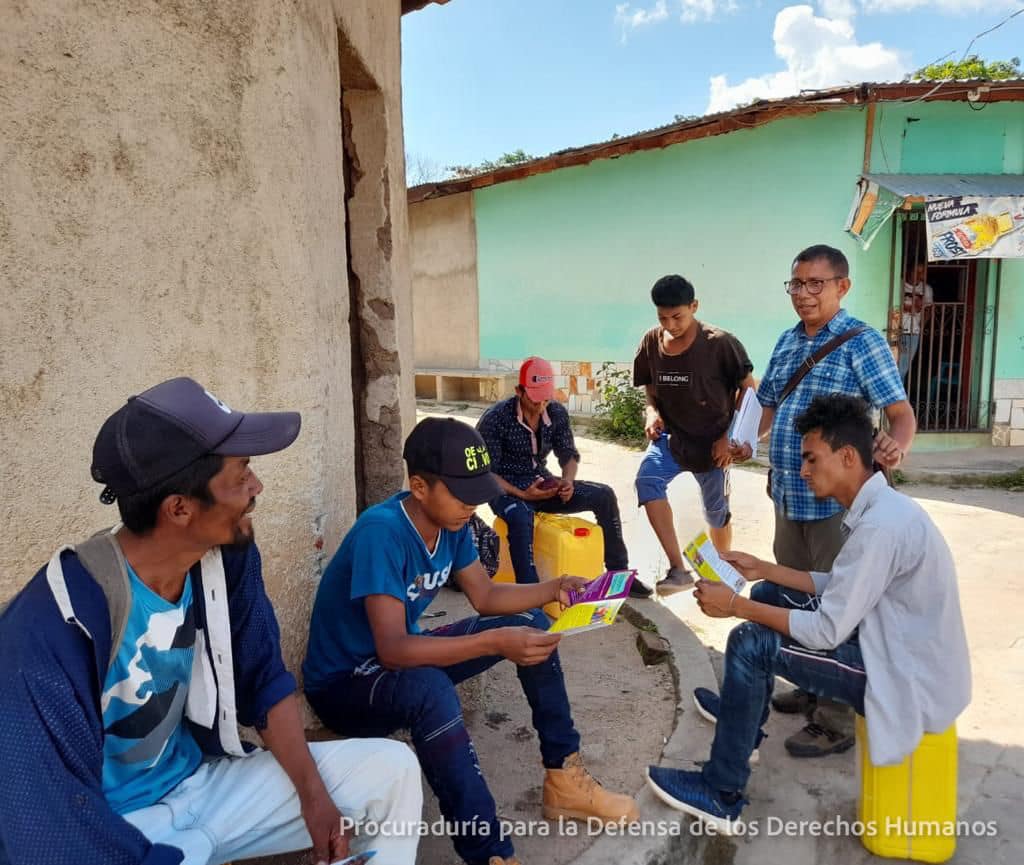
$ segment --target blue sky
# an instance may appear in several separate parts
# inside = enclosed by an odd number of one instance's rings
[[[403,17],[403,97],[406,145],[411,182],[440,178],[446,165],[476,163],[521,148],[535,156],[669,123],[676,114],[693,115],[724,109],[757,98],[788,96],[802,88],[818,88],[863,81],[900,80],[903,74],[947,54],[959,60],[973,37],[1024,6],[1024,0],[820,0],[813,5],[737,0],[452,0],[444,6],[432,5]],[[977,41],[971,51],[991,60],[1024,56],[1024,17],[1023,13]]]

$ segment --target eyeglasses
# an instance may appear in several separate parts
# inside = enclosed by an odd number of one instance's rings
[[[792,279],[784,281],[784,287],[787,293],[791,295],[797,295],[802,288],[806,288],[807,292],[811,295],[819,295],[823,290],[826,283],[830,281],[840,280],[845,277],[833,276],[822,279],[810,279],[808,280]]]

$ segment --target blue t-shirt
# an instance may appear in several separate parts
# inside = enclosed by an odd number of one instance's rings
[[[465,568],[479,558],[468,525],[455,532],[440,529],[434,550],[430,551],[401,505],[409,494],[406,490],[363,512],[345,538],[322,577],[313,609],[307,653],[303,668],[306,687],[314,689],[328,685],[331,679],[349,673],[377,655],[365,605],[366,596],[379,594],[391,596],[405,602],[407,633],[419,633],[417,620],[452,574]]]
[[[104,793],[113,810],[121,814],[154,804],[187,777],[193,774],[201,761],[201,751],[183,721],[193,662],[196,633],[191,577],[186,576],[183,592],[177,604],[168,602],[143,583],[129,565],[128,572],[133,599],[122,641],[104,682],[101,707],[105,734],[102,784]]]

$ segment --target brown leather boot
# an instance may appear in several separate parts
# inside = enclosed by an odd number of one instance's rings
[[[543,816],[550,820],[565,818],[585,821],[594,816],[606,822],[635,822],[639,820],[639,811],[632,797],[607,791],[591,776],[584,766],[579,753],[575,753],[566,758],[561,769],[550,769],[546,771],[543,787]]]
[[[489,861],[489,865],[521,865],[520,860],[514,857],[503,858],[495,856],[496,857],[490,857]]]

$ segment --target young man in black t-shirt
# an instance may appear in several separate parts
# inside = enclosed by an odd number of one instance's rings
[[[650,291],[660,324],[643,335],[634,362],[634,384],[646,389],[645,430],[650,443],[635,480],[639,500],[670,563],[666,577],[657,583],[658,594],[670,594],[687,588],[693,579],[684,564],[667,495],[667,484],[682,471],[692,472],[700,487],[711,542],[721,551],[731,548],[728,467],[740,449],[730,446],[728,430],[743,389],[755,387],[751,363],[744,347],[732,334],[694,319],[698,306],[691,283],[677,274],[660,278]]]

